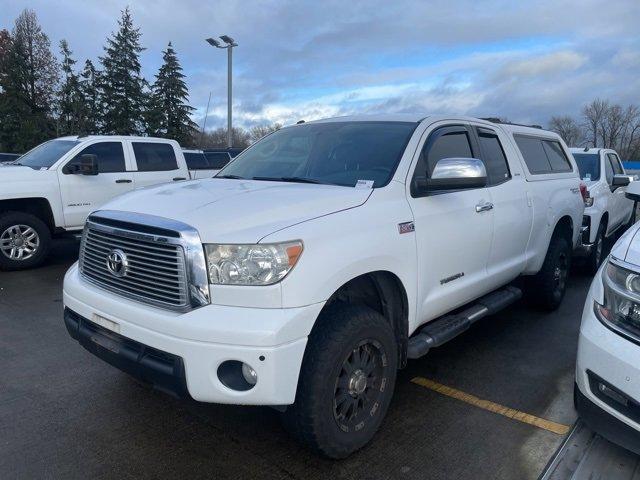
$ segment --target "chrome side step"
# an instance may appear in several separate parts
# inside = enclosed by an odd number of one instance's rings
[[[481,298],[457,314],[447,315],[428,323],[416,334],[409,339],[407,353],[408,359],[415,359],[424,356],[431,349],[442,345],[470,328],[473,323],[486,316],[494,314],[522,298],[522,290],[513,286],[508,286],[502,289],[497,290]]]

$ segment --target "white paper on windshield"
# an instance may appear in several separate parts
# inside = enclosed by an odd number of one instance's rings
[[[373,188],[374,182],[375,181],[369,180],[357,180],[355,187],[356,188],[370,189]]]

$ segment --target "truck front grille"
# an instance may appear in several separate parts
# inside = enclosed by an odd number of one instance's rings
[[[136,225],[126,224],[126,228],[120,228],[107,221],[100,223],[100,218],[93,217],[87,222],[80,247],[79,266],[81,274],[90,282],[109,291],[146,303],[167,308],[185,308],[189,306],[189,300],[184,248],[171,237],[150,233],[148,227],[141,225],[136,230]]]

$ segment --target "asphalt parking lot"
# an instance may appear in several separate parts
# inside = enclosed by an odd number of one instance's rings
[[[58,241],[47,265],[34,271],[0,273],[0,478],[188,478],[383,479],[390,478],[522,479],[537,478],[566,436],[550,427],[570,427],[577,418],[572,403],[573,374],[580,317],[590,278],[574,272],[564,303],[556,313],[540,314],[521,303],[480,322],[472,330],[410,365],[398,377],[395,396],[386,420],[372,444],[343,462],[326,461],[307,452],[287,436],[277,421],[279,413],[269,408],[210,405],[176,400],[139,384],[87,352],[68,336],[62,321],[61,287],[63,275],[78,254],[75,241]],[[519,412],[509,415],[495,413],[480,398]],[[539,427],[510,417],[525,419],[536,417]]]

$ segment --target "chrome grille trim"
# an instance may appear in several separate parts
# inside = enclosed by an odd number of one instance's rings
[[[182,311],[197,308],[210,303],[204,250],[198,234],[194,228],[180,222],[151,215],[105,210],[94,212],[88,219],[82,236],[79,259],[80,273],[85,280],[101,288],[131,299],[163,308]],[[107,257],[116,248],[126,254],[126,276],[114,276],[107,267]],[[154,234],[154,228],[163,233]],[[140,226],[140,231],[136,231],[136,226]]]

